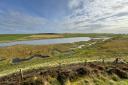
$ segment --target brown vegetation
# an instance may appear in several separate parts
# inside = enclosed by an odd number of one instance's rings
[[[103,75],[107,75],[111,77],[112,75],[116,75],[121,79],[128,79],[128,64],[124,64],[116,63],[118,64],[108,63],[104,63],[104,64],[100,62],[93,62],[89,63],[85,63],[73,64],[66,66],[57,67],[53,68],[46,68],[38,69],[34,69],[30,71],[27,71],[23,73],[23,79],[21,79],[20,74],[21,73],[16,73],[9,76],[6,76],[2,78],[0,78],[1,83],[0,85],[5,85],[9,84],[14,85],[20,85],[18,84],[25,85],[41,85],[45,83],[50,83],[50,79],[52,78],[53,80],[53,78],[61,84],[59,85],[65,85],[65,82],[69,81],[71,82],[75,81],[80,78],[83,77],[89,76],[91,77]],[[115,79],[116,81],[115,77],[112,77],[113,81]]]

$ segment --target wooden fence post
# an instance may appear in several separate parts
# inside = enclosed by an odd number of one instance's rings
[[[21,81],[23,80],[23,74],[22,69],[20,69],[20,73]]]

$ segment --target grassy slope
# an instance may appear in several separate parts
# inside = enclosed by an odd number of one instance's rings
[[[39,70],[34,69],[30,71],[24,72],[24,81],[23,79],[22,83],[24,82],[25,85],[29,85],[31,83],[35,84],[42,85],[43,82],[47,82],[48,84],[49,85],[127,85],[128,83],[128,70],[125,70],[128,68],[128,64],[121,64],[105,63],[95,62],[87,63],[86,61],[86,64],[84,63],[75,64],[63,66],[54,68],[49,68],[37,69]],[[14,74],[16,75],[11,75],[7,77],[5,77],[3,81],[5,81],[9,80],[11,82],[6,82],[9,83],[18,81],[20,80],[19,76],[20,78],[19,74]],[[114,71],[110,70],[112,69],[116,70]],[[115,71],[119,70],[118,71],[118,72]],[[2,80],[1,78],[0,80]]]

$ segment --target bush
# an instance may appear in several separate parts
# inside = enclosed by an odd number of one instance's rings
[[[89,70],[85,68],[80,68],[76,70],[77,74],[80,76],[86,75],[89,74]]]

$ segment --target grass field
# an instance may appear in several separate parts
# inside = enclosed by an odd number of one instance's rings
[[[68,44],[64,44],[48,45],[17,45],[8,47],[4,47],[0,48],[0,53],[1,61],[3,58],[3,62],[6,62],[6,64],[10,64],[11,66],[11,61],[15,58],[21,58],[21,59],[30,57],[31,56],[39,54],[42,55],[46,55],[51,56],[47,59],[34,59],[29,61],[23,62],[24,63],[31,63],[36,64],[32,62],[34,61],[36,62],[38,60],[41,62],[43,62],[45,60],[50,60],[49,62],[54,60],[54,58],[57,62],[58,58],[67,60],[70,59],[72,60],[77,58],[77,59],[81,60],[85,59],[90,60],[92,59],[93,60],[105,58],[105,59],[110,58],[114,58],[119,57],[123,58],[127,60],[128,58],[128,47],[127,42],[128,44],[128,39],[123,37],[115,37],[105,41],[101,40],[103,39],[99,40],[93,40],[85,42],[81,42]],[[85,45],[81,48],[77,48],[82,45]],[[1,66],[5,66],[4,64],[1,64]],[[28,66],[29,65],[25,64],[24,65]],[[14,66],[16,65],[12,65],[12,67]],[[20,64],[22,65],[22,63],[21,62]],[[2,61],[0,62],[2,63]],[[40,63],[42,64],[44,63]],[[7,66],[8,68],[8,65]]]
[[[58,66],[61,64],[59,63],[67,65],[69,64],[83,62],[97,61],[103,59],[107,61],[108,60],[113,60],[116,58],[121,58],[125,60],[126,61],[128,61],[128,35],[107,35],[112,38],[107,40],[99,39],[92,40],[84,42],[83,41],[81,42],[63,44],[49,45],[18,45],[7,47],[1,47],[0,50],[0,76],[2,76],[10,74],[16,72],[18,72],[21,67],[23,70],[38,69],[44,67],[53,67]],[[24,59],[38,54],[41,55],[47,55],[51,57],[45,58],[34,58],[30,60],[22,62],[16,64],[12,63],[13,58],[17,58]],[[69,37],[69,36],[70,35],[70,37],[75,37],[77,35],[73,34],[64,34],[66,35],[63,37]],[[95,37],[100,35],[102,34],[96,35],[96,34],[94,35],[88,34],[88,37]],[[21,36],[17,36],[20,37],[25,37],[29,35],[23,35]],[[36,35],[37,38],[37,36],[43,38],[45,37],[43,36]],[[31,36],[35,38],[35,35],[33,35],[31,35]],[[82,34],[81,36],[86,36]],[[103,34],[102,36],[99,37],[103,37]],[[58,37],[57,35],[56,37]],[[87,37],[87,34],[86,35]],[[80,47],[81,46],[83,47]]]

